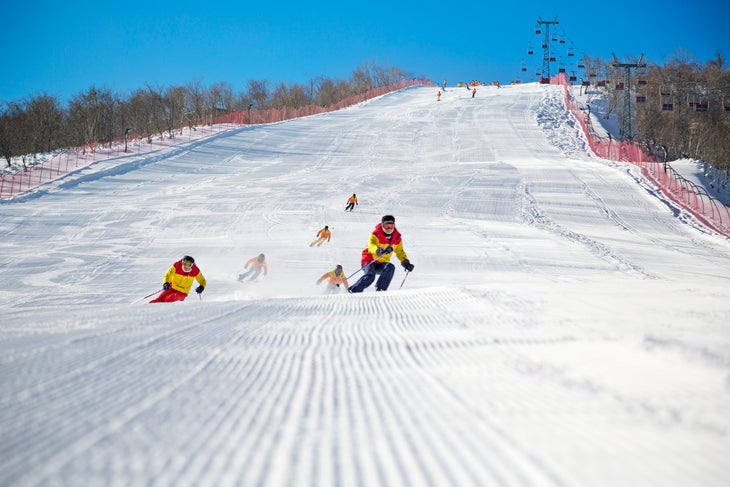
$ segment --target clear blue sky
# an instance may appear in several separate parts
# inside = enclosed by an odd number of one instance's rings
[[[93,86],[108,88],[124,96],[148,84],[157,87],[186,84],[198,78],[206,87],[220,81],[230,82],[236,91],[245,90],[247,79],[267,79],[272,83],[308,82],[318,76],[346,79],[362,62],[374,62],[382,66],[395,66],[438,83],[447,78],[449,84],[471,80],[508,82],[522,75],[524,81],[533,81],[540,55],[526,56],[528,43],[539,48],[540,39],[534,33],[536,19],[558,20],[557,32],[573,43],[577,52],[610,60],[612,51],[623,60],[644,53],[648,62],[662,63],[684,50],[703,63],[719,52],[730,58],[730,2],[718,0],[688,4],[680,1],[608,2],[428,2],[371,3],[334,1],[290,3],[271,1],[202,1],[148,2],[122,1],[100,2],[4,2],[0,8],[3,30],[3,74],[0,78],[0,101],[16,100],[45,93],[59,97],[62,103]],[[530,66],[526,74],[519,71],[523,60]]]

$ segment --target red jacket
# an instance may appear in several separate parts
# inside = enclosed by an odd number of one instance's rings
[[[374,260],[381,262],[389,262],[394,252],[400,261],[407,259],[407,255],[403,249],[401,235],[395,227],[393,233],[388,237],[384,232],[382,228],[382,224],[377,224],[369,239],[367,248],[362,251],[361,266],[363,266]],[[385,248],[391,246],[395,251],[391,253],[382,255],[378,258],[377,253],[377,248]]]

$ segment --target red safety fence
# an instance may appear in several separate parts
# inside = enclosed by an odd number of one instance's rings
[[[579,106],[575,99],[565,76],[561,73],[551,79],[551,84],[558,84],[564,86],[565,104],[580,124],[586,136],[590,148],[598,157],[615,161],[629,162],[641,168],[642,174],[670,199],[706,225],[724,236],[730,238],[730,208],[717,199],[709,195],[705,189],[684,178],[672,168],[669,163],[660,161],[652,154],[650,149],[633,142],[599,137],[593,129],[589,114]]]
[[[369,90],[362,94],[350,97],[330,106],[309,105],[298,108],[265,109],[261,110],[253,108],[250,110],[230,113],[211,118],[199,126],[185,126],[166,131],[150,134],[131,133],[108,144],[101,145],[95,142],[82,147],[66,149],[40,162],[29,165],[24,169],[17,172],[0,174],[0,199],[11,198],[71,172],[87,166],[94,162],[135,154],[144,154],[210,136],[246,125],[274,123],[296,118],[330,112],[351,106],[388,93],[412,86],[425,85],[433,85],[422,80],[411,79]]]

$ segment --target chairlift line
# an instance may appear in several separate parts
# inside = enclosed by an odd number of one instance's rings
[[[614,85],[615,91],[624,91],[623,105],[620,114],[619,126],[621,138],[627,140],[633,139],[632,124],[632,105],[631,88],[632,70],[641,69],[645,69],[647,65],[643,62],[644,54],[641,55],[637,63],[621,63],[613,52],[612,54],[614,60],[610,65],[613,69],[623,70],[623,82],[618,82]]]
[[[542,51],[542,70],[535,73],[540,83],[549,83],[555,73],[566,74],[570,72],[574,75],[568,78],[572,84],[579,79],[571,69],[576,69],[573,59],[578,60],[577,69],[585,69],[585,64],[577,57],[578,52],[574,44],[566,34],[563,28],[561,34],[555,31],[559,23],[556,15],[553,20],[544,20],[538,15],[533,33],[542,37],[536,44]],[[526,50],[528,57],[537,54],[532,42],[528,42]],[[521,73],[526,73],[530,67],[523,63],[520,68]],[[550,63],[560,63],[557,67]],[[563,62],[567,56],[569,62]]]

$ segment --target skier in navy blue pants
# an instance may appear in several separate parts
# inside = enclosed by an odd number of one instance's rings
[[[395,227],[395,218],[391,215],[386,215],[381,219],[381,223],[376,226],[369,239],[367,248],[362,251],[361,264],[365,274],[352,286],[347,290],[352,293],[357,293],[361,292],[373,283],[377,275],[379,276],[376,286],[376,291],[387,291],[394,274],[395,266],[389,261],[394,253],[397,257],[406,271],[411,272],[414,267],[408,259],[403,247],[401,235]]]
[[[394,274],[395,266],[391,263],[371,261],[365,270],[365,274],[352,286],[348,290],[353,293],[361,292],[372,284],[378,274],[380,276],[376,284],[376,291],[382,291],[387,290]]]

